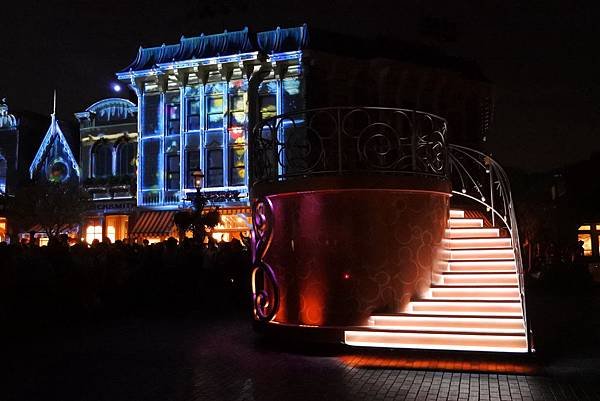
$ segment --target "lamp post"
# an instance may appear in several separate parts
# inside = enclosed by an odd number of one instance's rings
[[[203,185],[204,173],[200,168],[196,170],[192,171],[193,182],[196,193],[193,200],[194,209],[193,228],[193,237],[195,241],[203,241],[204,235],[203,231],[201,234],[200,230],[204,230],[203,218],[202,217],[202,212],[207,202],[207,198],[203,195],[201,191]]]

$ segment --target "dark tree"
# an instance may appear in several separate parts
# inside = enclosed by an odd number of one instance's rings
[[[40,225],[42,229],[47,235],[49,239],[56,239],[62,232],[75,228],[81,221],[81,217],[86,208],[86,197],[75,184],[45,182],[41,183],[32,183],[21,187],[14,196],[8,199],[7,212],[18,224],[20,228],[25,230],[35,225]]]

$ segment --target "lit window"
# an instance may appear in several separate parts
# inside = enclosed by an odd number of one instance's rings
[[[205,134],[205,147],[206,151],[205,155],[205,159],[206,185],[208,187],[218,187],[223,186],[223,131],[207,131]]]
[[[180,124],[180,109],[179,94],[168,94],[167,97],[166,113],[167,127],[167,135],[175,135],[179,134]]]
[[[581,225],[580,227],[579,225],[578,231],[590,231],[591,229],[591,225]]]
[[[143,162],[142,169],[142,189],[158,189],[158,180],[159,176],[158,169],[160,141],[155,139],[151,139],[147,140],[143,140],[142,144],[143,158],[141,161]]]
[[[246,148],[243,146],[235,146],[230,148],[230,164],[229,185],[234,186],[240,185],[244,185],[245,173],[245,160]]]
[[[142,128],[141,130],[142,136],[151,136],[160,134],[159,126],[158,122],[159,112],[160,98],[158,94],[145,94],[143,100],[144,98],[144,103],[142,119]]]
[[[276,103],[276,96],[272,94],[267,95],[263,95],[259,97],[259,106],[260,116],[262,120],[273,117],[277,114]]]
[[[106,235],[112,243],[114,243],[116,239],[116,230],[114,226],[107,226],[107,235]]]
[[[230,122],[229,120],[230,127],[241,127],[244,125],[246,116],[245,109],[245,98],[243,94],[235,94],[230,97]]]
[[[196,170],[200,169],[200,150],[188,150],[186,159],[187,161],[187,170],[186,174],[187,180],[186,188],[194,188],[194,181],[193,177],[191,173]]]
[[[128,227],[129,217],[126,215],[110,215],[106,217],[106,223],[107,229],[106,236],[113,242],[117,240],[122,240],[127,237],[128,233]]]
[[[86,229],[86,236],[85,238],[86,242],[91,244],[96,238],[98,241],[102,241],[102,226],[100,225],[88,225]]]
[[[259,97],[258,99],[259,107],[260,118],[264,120],[268,118],[273,117],[277,114],[277,104],[276,99],[277,87],[277,83],[274,81],[264,81],[260,86],[258,91]]]
[[[286,113],[304,109],[304,101],[303,94],[301,90],[301,80],[297,77],[291,77],[283,80],[282,85],[283,93],[283,113]]]
[[[192,98],[188,99],[187,106],[187,131],[197,130],[201,129],[200,128],[200,99],[196,97],[197,98]]]
[[[207,129],[214,129],[223,128],[223,99],[222,95],[212,95],[207,98]]]
[[[166,178],[167,190],[178,190],[179,188],[180,169],[179,156],[178,154],[168,154],[167,157],[167,169]]]
[[[207,166],[206,171],[206,187],[219,187],[223,185],[223,152],[222,148],[219,149],[207,149],[206,158],[207,162],[206,163]]]
[[[0,218],[0,242],[6,240],[6,219],[1,217]]]
[[[592,239],[591,234],[587,233],[579,233],[578,236],[578,241],[583,241],[584,256],[592,256]]]

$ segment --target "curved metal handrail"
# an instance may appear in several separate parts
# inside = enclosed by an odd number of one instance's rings
[[[287,180],[295,177],[366,172],[387,174],[414,173],[446,177],[448,162],[446,138],[446,120],[434,114],[407,109],[376,107],[326,107],[299,111],[279,115],[260,121],[253,130],[249,142],[250,187],[257,182]]]
[[[527,318],[524,279],[524,273],[519,235],[515,210],[511,192],[510,183],[507,175],[503,168],[491,157],[479,151],[459,145],[449,144],[448,148],[449,152],[449,177],[452,181],[453,187],[452,193],[476,202],[485,207],[492,217],[492,225],[496,226],[496,217],[500,220],[509,232],[514,250],[519,283],[519,291],[523,312],[523,316],[526,329],[528,350],[533,352],[532,341],[532,333]],[[455,190],[458,186],[459,190]]]

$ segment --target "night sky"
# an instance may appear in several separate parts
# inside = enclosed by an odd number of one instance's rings
[[[53,88],[58,90],[58,116],[70,120],[74,112],[83,110],[96,100],[112,95],[110,88],[115,79],[114,73],[129,64],[135,56],[138,47],[178,42],[181,35],[191,36],[239,29],[245,26],[255,29],[268,29],[306,23],[312,28],[370,38],[380,36],[409,41],[432,41],[426,21],[443,21],[443,41],[442,46],[448,53],[476,60],[485,74],[496,86],[496,114],[489,140],[489,148],[501,163],[531,171],[545,170],[589,157],[592,152],[600,150],[600,65],[598,52],[600,4],[592,1],[584,2],[557,0],[512,2],[451,1],[447,2],[372,1],[356,2],[336,0],[306,1],[188,1],[75,1],[6,1],[1,3],[0,74],[0,97],[7,97],[11,110],[31,110],[45,114],[51,113]]]

